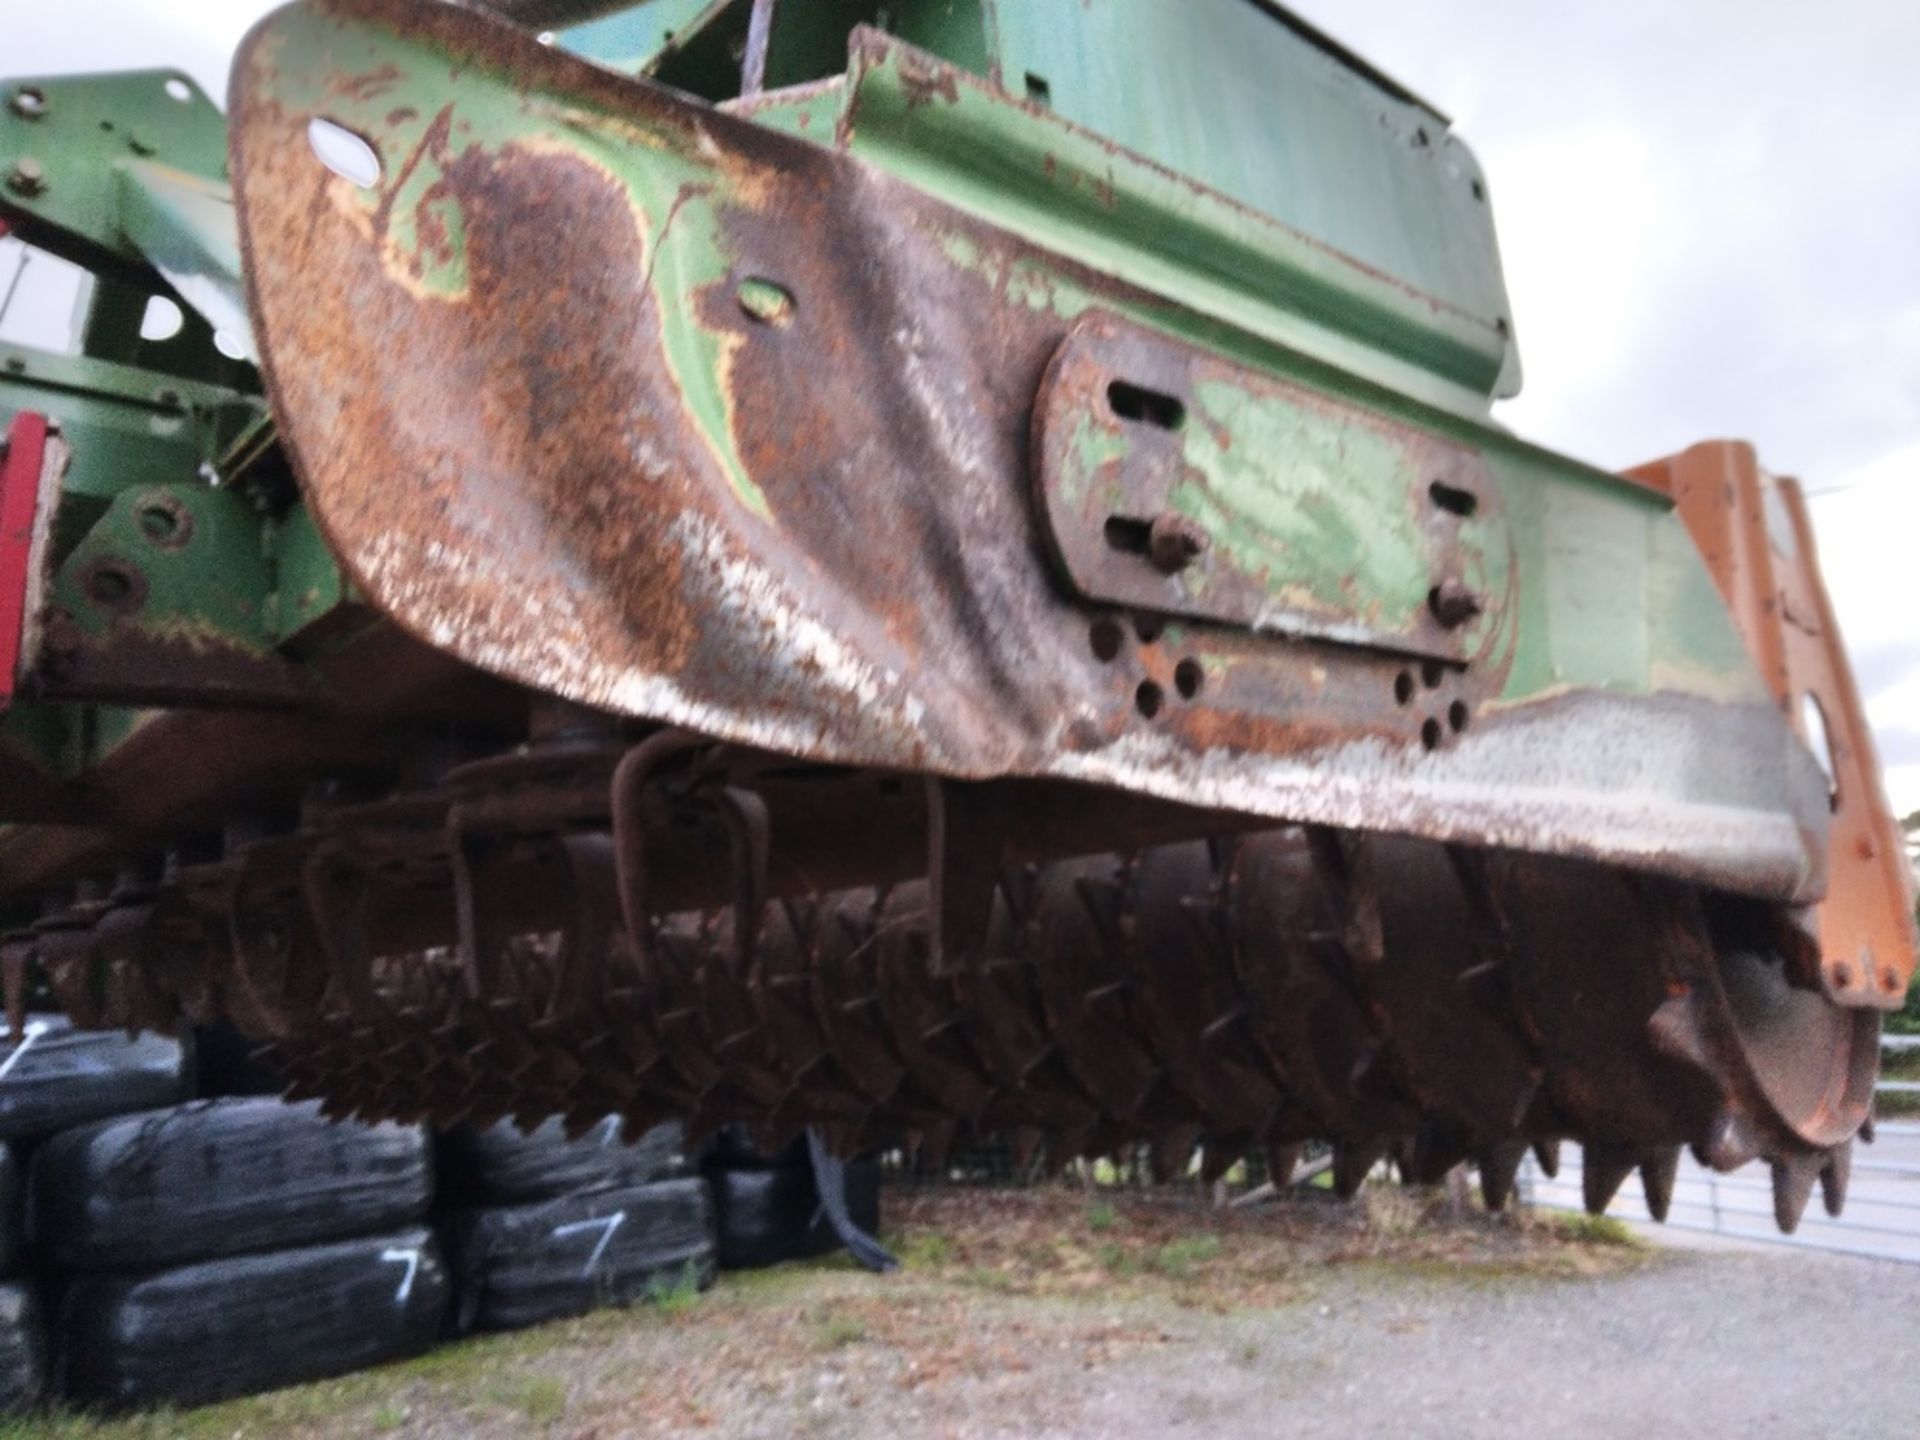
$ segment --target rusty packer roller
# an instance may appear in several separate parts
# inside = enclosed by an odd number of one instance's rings
[[[80,1022],[163,1029],[226,1014],[268,1048],[295,1093],[363,1118],[741,1123],[770,1148],[811,1127],[838,1151],[1006,1138],[1057,1163],[1144,1143],[1167,1174],[1261,1153],[1283,1178],[1307,1141],[1330,1140],[1343,1194],[1389,1151],[1421,1181],[1471,1160],[1497,1209],[1524,1154],[1579,1141],[1594,1209],[1636,1170],[1661,1217],[1683,1146],[1717,1168],[1770,1161],[1780,1224],[1795,1226],[1817,1181],[1837,1214],[1853,1139],[1869,1125],[1881,1012],[1901,1005],[1914,958],[1911,888],[1796,486],[1725,443],[1613,475],[1518,440],[1489,417],[1520,376],[1484,176],[1437,109],[1263,0],[1179,4],[674,0],[491,12],[426,0],[302,0],[263,19],[237,57],[225,116],[183,76],[160,72],[8,81],[0,124],[0,222],[92,277],[74,346],[0,353],[0,921],[13,1021],[42,987]]]

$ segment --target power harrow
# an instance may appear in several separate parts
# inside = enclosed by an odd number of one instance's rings
[[[1881,1012],[1901,1004],[1914,960],[1911,887],[1795,486],[1724,443],[1614,476],[1518,440],[1489,416],[1520,378],[1483,175],[1437,109],[1264,0],[1119,5],[1111,0],[655,0],[610,11],[562,1],[303,0],[264,19],[237,56],[226,116],[179,74],[21,79],[3,87],[0,222],[86,276],[77,345],[0,348],[0,820],[0,962],[14,1024],[42,990],[82,1023],[163,1029],[226,1015],[261,1042],[293,1092],[365,1118],[741,1123],[770,1146],[811,1128],[837,1151],[1005,1138],[1056,1163],[1143,1144],[1167,1174],[1330,1141],[1345,1194],[1389,1151],[1422,1181],[1470,1160],[1498,1208],[1526,1151],[1582,1143],[1588,1204],[1601,1208],[1634,1170],[1663,1216],[1683,1146],[1718,1168],[1769,1160],[1781,1225],[1796,1224],[1816,1182],[1837,1214],[1853,1138],[1869,1127]]]

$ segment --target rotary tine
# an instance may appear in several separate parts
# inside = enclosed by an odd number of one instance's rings
[[[1778,1227],[1784,1234],[1795,1233],[1803,1216],[1814,1186],[1825,1168],[1825,1158],[1817,1154],[1797,1154],[1787,1158],[1773,1160],[1771,1168],[1774,1213]]]
[[[917,1088],[976,1137],[1023,1126],[1030,1114],[1022,1107],[995,1114],[999,1093],[967,1043],[968,1017],[960,1007],[951,982],[933,971],[928,888],[924,881],[894,887],[884,895],[875,916],[874,961],[878,1014],[893,1049]]]
[[[1266,1139],[1283,1112],[1282,1096],[1261,1052],[1248,1040],[1239,1022],[1246,1006],[1227,946],[1221,881],[1213,851],[1204,841],[1154,847],[1139,854],[1126,869],[1122,957],[1138,988],[1142,1022],[1174,1088],[1187,1100],[1206,1133],[1220,1143]]]
[[[1373,1137],[1357,1141],[1338,1142],[1334,1145],[1332,1171],[1334,1192],[1342,1199],[1353,1199],[1377,1164],[1389,1155],[1390,1145],[1385,1137]]]
[[[1839,1218],[1844,1210],[1851,1171],[1852,1141],[1845,1141],[1828,1151],[1820,1173],[1824,1209],[1830,1218]]]
[[[1149,1103],[1164,1082],[1164,1068],[1142,1036],[1134,1017],[1133,983],[1121,953],[1125,864],[1115,856],[1100,856],[1044,866],[1035,878],[1019,941],[1041,1002],[1045,1022],[1067,1071],[1117,1133],[1142,1134]]]
[[[1419,1113],[1399,1095],[1393,1081],[1396,1065],[1380,1023],[1355,988],[1355,966],[1345,947],[1351,935],[1366,931],[1340,912],[1340,898],[1329,889],[1304,831],[1288,829],[1247,836],[1232,844],[1226,858],[1224,894],[1233,965],[1247,1009],[1247,1023],[1300,1125],[1294,1139],[1328,1135],[1344,1146],[1368,1148],[1392,1135],[1412,1133]]]
[[[1582,1182],[1583,1202],[1588,1213],[1596,1216],[1604,1214],[1625,1179],[1633,1173],[1639,1162],[1639,1156],[1630,1148],[1602,1141],[1588,1141],[1583,1148]]]
[[[1504,1210],[1512,1194],[1519,1167],[1527,1151],[1526,1141],[1512,1140],[1494,1144],[1482,1151],[1477,1161],[1483,1205],[1490,1212],[1497,1213]]]
[[[1664,1146],[1648,1153],[1642,1159],[1640,1167],[1643,1192],[1648,1213],[1656,1222],[1665,1223],[1670,1209],[1678,1168],[1681,1150],[1680,1146]]]

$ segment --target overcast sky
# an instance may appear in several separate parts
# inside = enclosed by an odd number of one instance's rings
[[[1920,55],[1920,5],[1903,0],[1619,0],[1585,6],[1513,0],[1299,0],[1298,9],[1451,115],[1488,172],[1526,374],[1526,393],[1501,414],[1529,437],[1606,465],[1623,466],[1717,436],[1751,438],[1771,468],[1800,476],[1812,491],[1824,566],[1879,740],[1896,809],[1920,810],[1920,331],[1920,121],[1911,72]],[[231,48],[266,4],[256,0],[69,0],[31,6],[16,0],[0,26],[0,69],[15,75],[173,65],[220,95]]]

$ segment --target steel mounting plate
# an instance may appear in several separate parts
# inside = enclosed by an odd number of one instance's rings
[[[1298,384],[1267,376],[1101,311],[1081,317],[1058,350],[1041,385],[1035,413],[1036,492],[1052,551],[1078,591],[1089,599],[1278,633],[1370,645],[1462,664],[1498,626],[1510,577],[1504,512],[1492,473],[1476,449]]]

